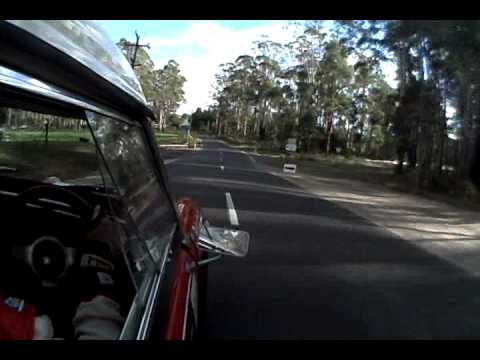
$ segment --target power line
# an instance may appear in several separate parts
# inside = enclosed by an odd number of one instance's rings
[[[136,64],[136,59],[138,48],[143,47],[150,49],[150,48],[149,44],[139,44],[140,37],[137,32],[136,30],[135,33],[136,37],[136,41],[137,42],[133,43],[127,41],[125,45],[128,48],[134,47],[134,52],[132,57],[130,59],[130,63],[133,69],[137,66],[139,66],[142,64]]]

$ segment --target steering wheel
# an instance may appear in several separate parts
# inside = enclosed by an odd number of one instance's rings
[[[40,185],[29,188],[16,197],[15,219],[20,223],[16,226],[15,242],[12,246],[12,255],[30,270],[40,282],[42,287],[57,287],[69,269],[75,262],[76,252],[79,242],[85,238],[87,232],[98,217],[98,208],[94,208],[80,196],[70,190],[54,185]],[[23,224],[24,218],[27,218],[28,224]]]
[[[5,216],[1,229],[2,233],[0,269],[1,274],[0,281],[0,290],[12,296],[17,297],[35,305],[39,314],[47,314],[54,325],[55,335],[65,338],[73,338],[72,319],[78,305],[78,292],[84,284],[72,281],[81,255],[80,250],[89,233],[103,217],[100,205],[92,206],[81,196],[67,188],[56,185],[41,184],[27,189],[15,197]]]

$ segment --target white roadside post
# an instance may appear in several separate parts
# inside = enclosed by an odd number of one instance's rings
[[[295,174],[296,172],[296,164],[290,163],[288,161],[288,154],[296,152],[297,149],[296,140],[295,138],[289,138],[286,145],[285,149],[287,152],[287,156],[286,163],[284,163],[283,170],[284,173]]]

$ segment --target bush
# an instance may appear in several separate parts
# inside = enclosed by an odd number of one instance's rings
[[[480,198],[480,191],[475,184],[471,181],[466,181],[464,185],[465,196],[468,198],[473,199],[475,199],[477,202]]]

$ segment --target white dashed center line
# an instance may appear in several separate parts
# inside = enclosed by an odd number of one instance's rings
[[[224,170],[224,166],[222,166],[224,165],[220,166],[220,168],[223,172]]]
[[[234,226],[239,226],[238,216],[234,207],[233,201],[230,193],[229,192],[225,192],[226,196],[227,207],[231,225]]]

